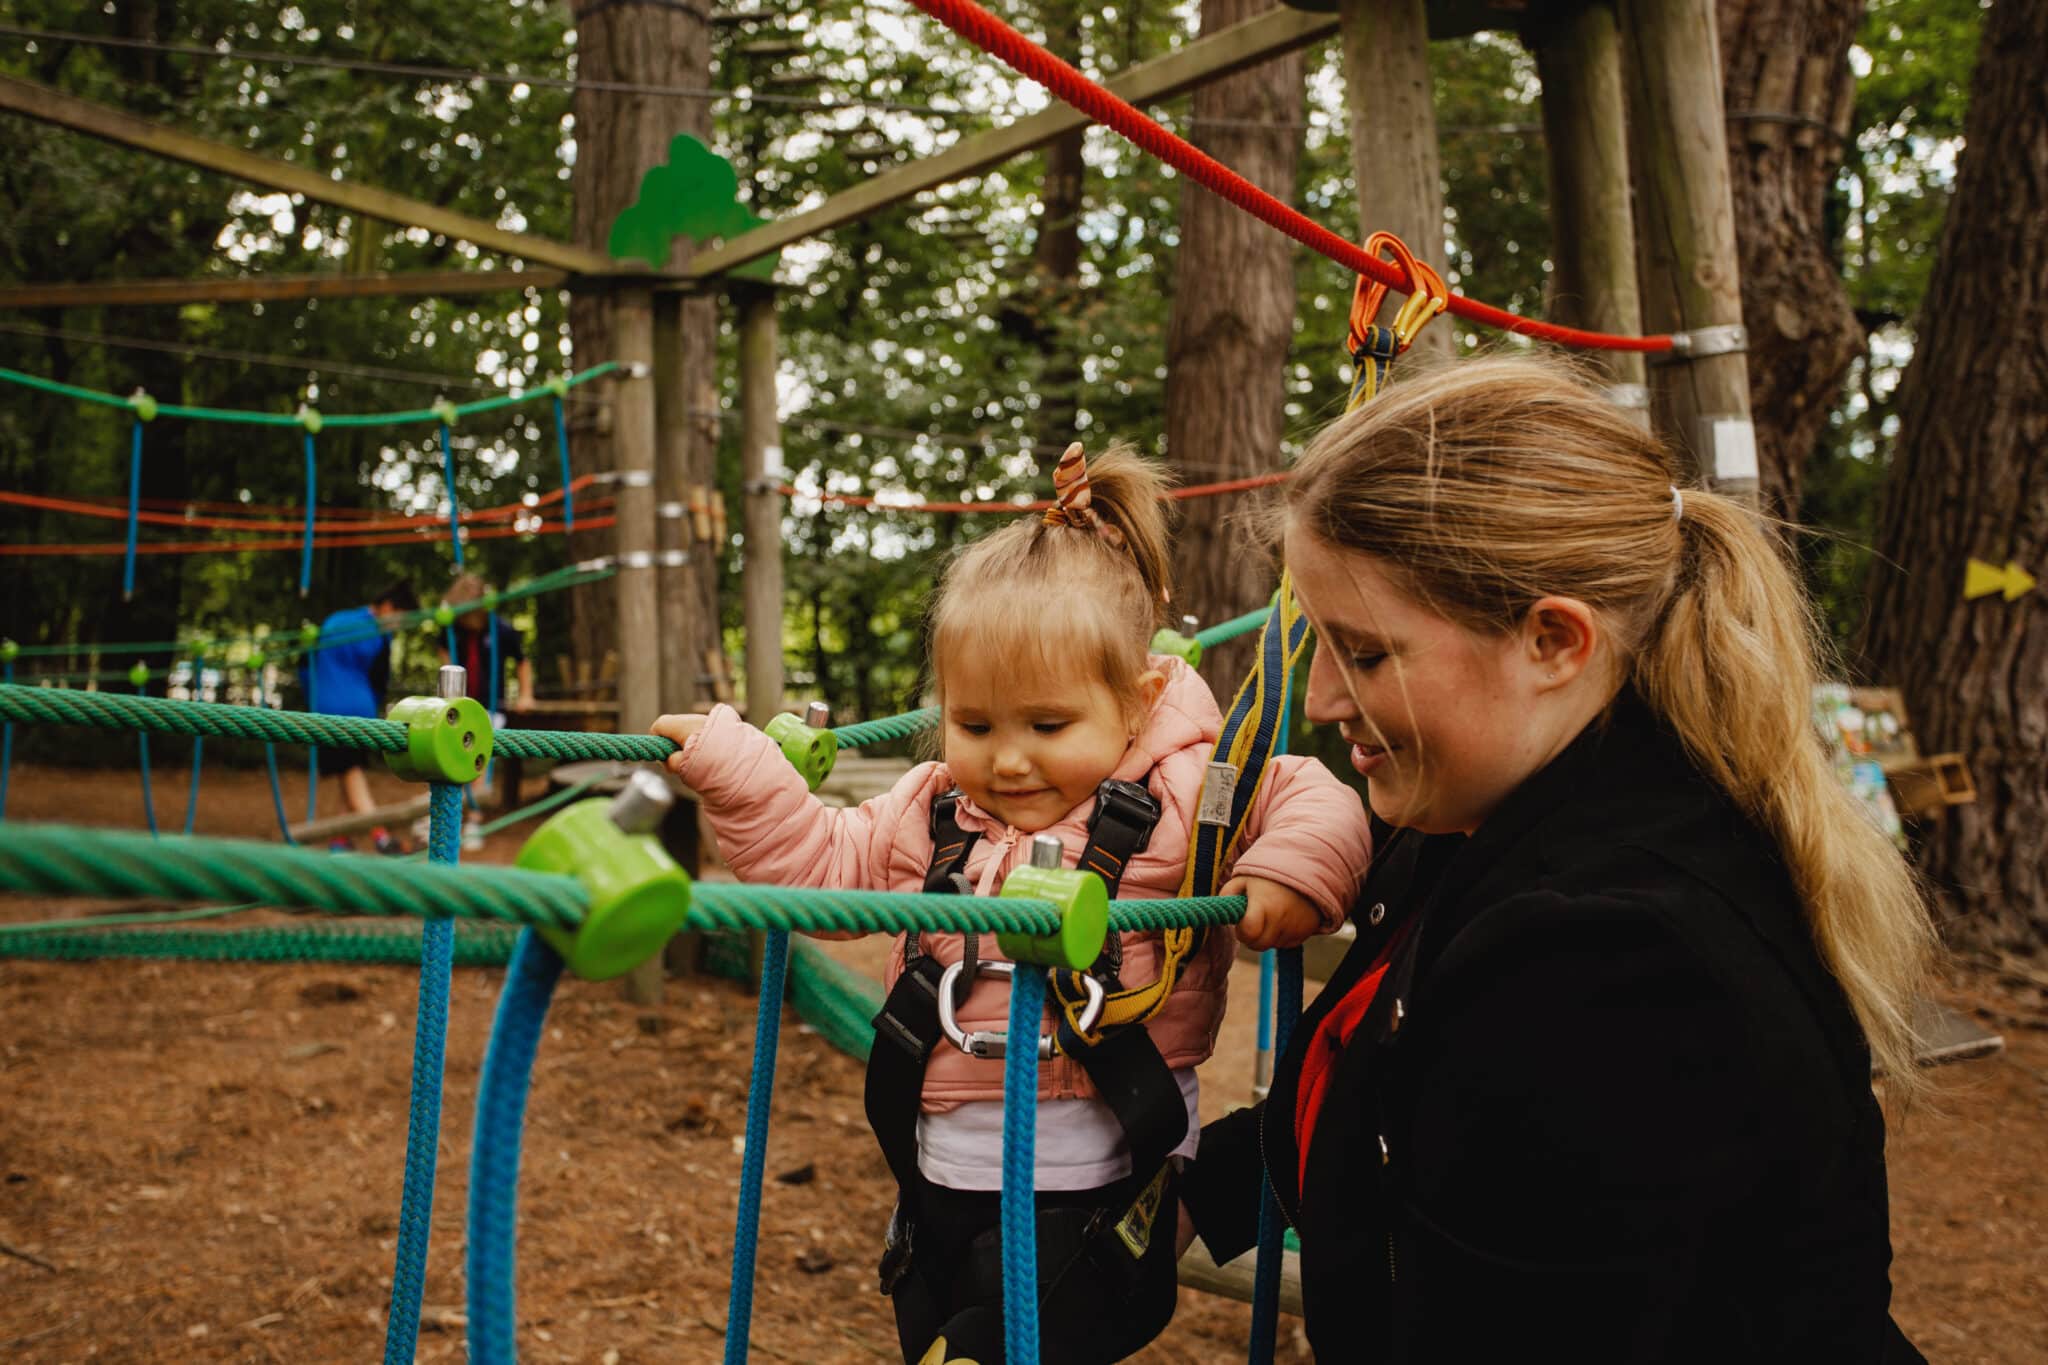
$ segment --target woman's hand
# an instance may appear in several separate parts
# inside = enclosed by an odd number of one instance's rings
[[[1235,877],[1221,888],[1221,895],[1245,895],[1248,909],[1236,928],[1240,942],[1254,951],[1297,946],[1323,929],[1322,914],[1312,902],[1287,886],[1258,877]]]
[[[687,713],[683,714],[663,714],[650,728],[650,733],[670,740],[678,746],[676,751],[668,756],[665,763],[669,770],[681,777],[683,761],[683,745],[703,729],[710,717],[702,714]]]

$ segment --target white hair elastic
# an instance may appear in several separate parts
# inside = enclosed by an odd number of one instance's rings
[[[1682,493],[1674,484],[1670,488],[1673,504],[1673,515],[1674,521],[1682,520],[1684,506]]]

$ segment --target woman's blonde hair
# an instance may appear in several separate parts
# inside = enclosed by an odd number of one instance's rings
[[[1372,555],[1404,588],[1457,625],[1493,636],[1517,629],[1540,597],[1563,594],[1588,603],[1616,645],[1619,674],[1676,733],[1693,761],[1774,841],[1796,887],[1822,958],[1846,993],[1876,1059],[1902,1096],[1918,1089],[1911,1007],[1934,952],[1934,932],[1912,871],[1838,780],[1812,722],[1812,691],[1825,653],[1816,616],[1780,545],[1745,504],[1682,483],[1673,454],[1559,357],[1477,358],[1399,383],[1322,432],[1305,453],[1285,493],[1284,518],[1337,549]]]
[[[1121,443],[1086,459],[1094,515],[1122,536],[1120,548],[1093,529],[1049,524],[1036,512],[964,547],[945,569],[929,608],[929,655],[938,697],[944,701],[946,662],[974,654],[1021,672],[1057,677],[1080,671],[1103,680],[1135,721],[1150,639],[1163,620],[1170,591],[1170,559],[1164,496],[1170,482],[1164,470]]]

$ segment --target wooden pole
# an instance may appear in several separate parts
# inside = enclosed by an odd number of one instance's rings
[[[1738,261],[1722,99],[1722,74],[1714,0],[1618,0],[1636,174],[1643,324],[1650,332],[1692,333],[1686,351],[1656,367],[1652,396],[1654,421],[1686,452],[1697,474],[1722,492],[1755,498],[1757,467],[1741,322]]]
[[[697,695],[698,663],[691,619],[694,595],[690,590],[689,447],[692,428],[683,356],[682,298],[666,294],[655,299],[654,391],[656,411],[656,461],[655,472],[658,617],[658,658],[662,704],[668,710],[685,710]]]
[[[1361,240],[1374,230],[1396,233],[1423,261],[1441,269],[1445,262],[1445,210],[1428,53],[1428,29],[1424,0],[1343,0],[1340,15],[1352,158],[1361,214]],[[1446,359],[1451,353],[1452,329],[1441,322],[1424,330],[1410,355]],[[1393,294],[1381,311],[1380,322],[1387,325],[1406,296]]]
[[[652,382],[655,338],[653,296],[645,287],[620,290],[611,300],[611,335],[616,356],[627,376],[615,387],[613,437],[617,469],[616,528],[620,570],[616,577],[617,610],[619,733],[643,733],[660,713],[661,676],[657,640],[659,630],[655,560],[656,391]],[[636,1004],[659,1004],[662,992],[662,968],[658,956],[625,977],[625,996]]]
[[[748,719],[762,726],[781,709],[783,695],[781,527],[784,499],[772,486],[771,470],[779,471],[782,457],[777,409],[777,326],[775,297],[766,290],[746,290],[736,298],[740,312],[740,375],[742,406],[742,468],[744,492],[744,557],[742,579]]]
[[[1642,316],[1630,189],[1626,109],[1615,14],[1607,4],[1594,0],[1562,16],[1531,38],[1543,89],[1542,109],[1550,188],[1553,241],[1548,317],[1564,325],[1616,333],[1639,334]],[[1587,353],[1607,374],[1615,401],[1649,422],[1645,366],[1640,353],[1602,351]]]
[[[572,279],[568,272],[547,267],[518,270],[435,270],[358,273],[279,274],[228,279],[162,279],[0,286],[0,308],[56,308],[106,306],[137,306],[395,296],[451,297],[564,287]]]

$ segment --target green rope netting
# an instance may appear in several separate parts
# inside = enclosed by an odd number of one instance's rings
[[[359,929],[263,927],[225,930],[129,929],[17,930],[0,927],[0,958],[52,961],[85,961],[108,959],[385,964],[419,966],[422,950],[419,928]],[[518,931],[500,926],[457,922],[453,960],[460,966],[502,966],[509,958]]]
[[[936,725],[939,717],[939,708],[931,707],[889,717],[837,727],[833,732],[842,748],[853,748],[910,737]]]
[[[555,382],[517,393],[452,405],[452,414],[460,419],[547,398],[619,370],[619,362],[606,362]],[[156,403],[153,410],[156,416],[232,423],[300,428],[306,420],[296,413],[275,413]],[[136,406],[133,399],[0,367],[0,381],[97,405],[126,409]],[[443,420],[444,410],[436,407],[371,414],[321,414],[321,427],[371,427]]]

